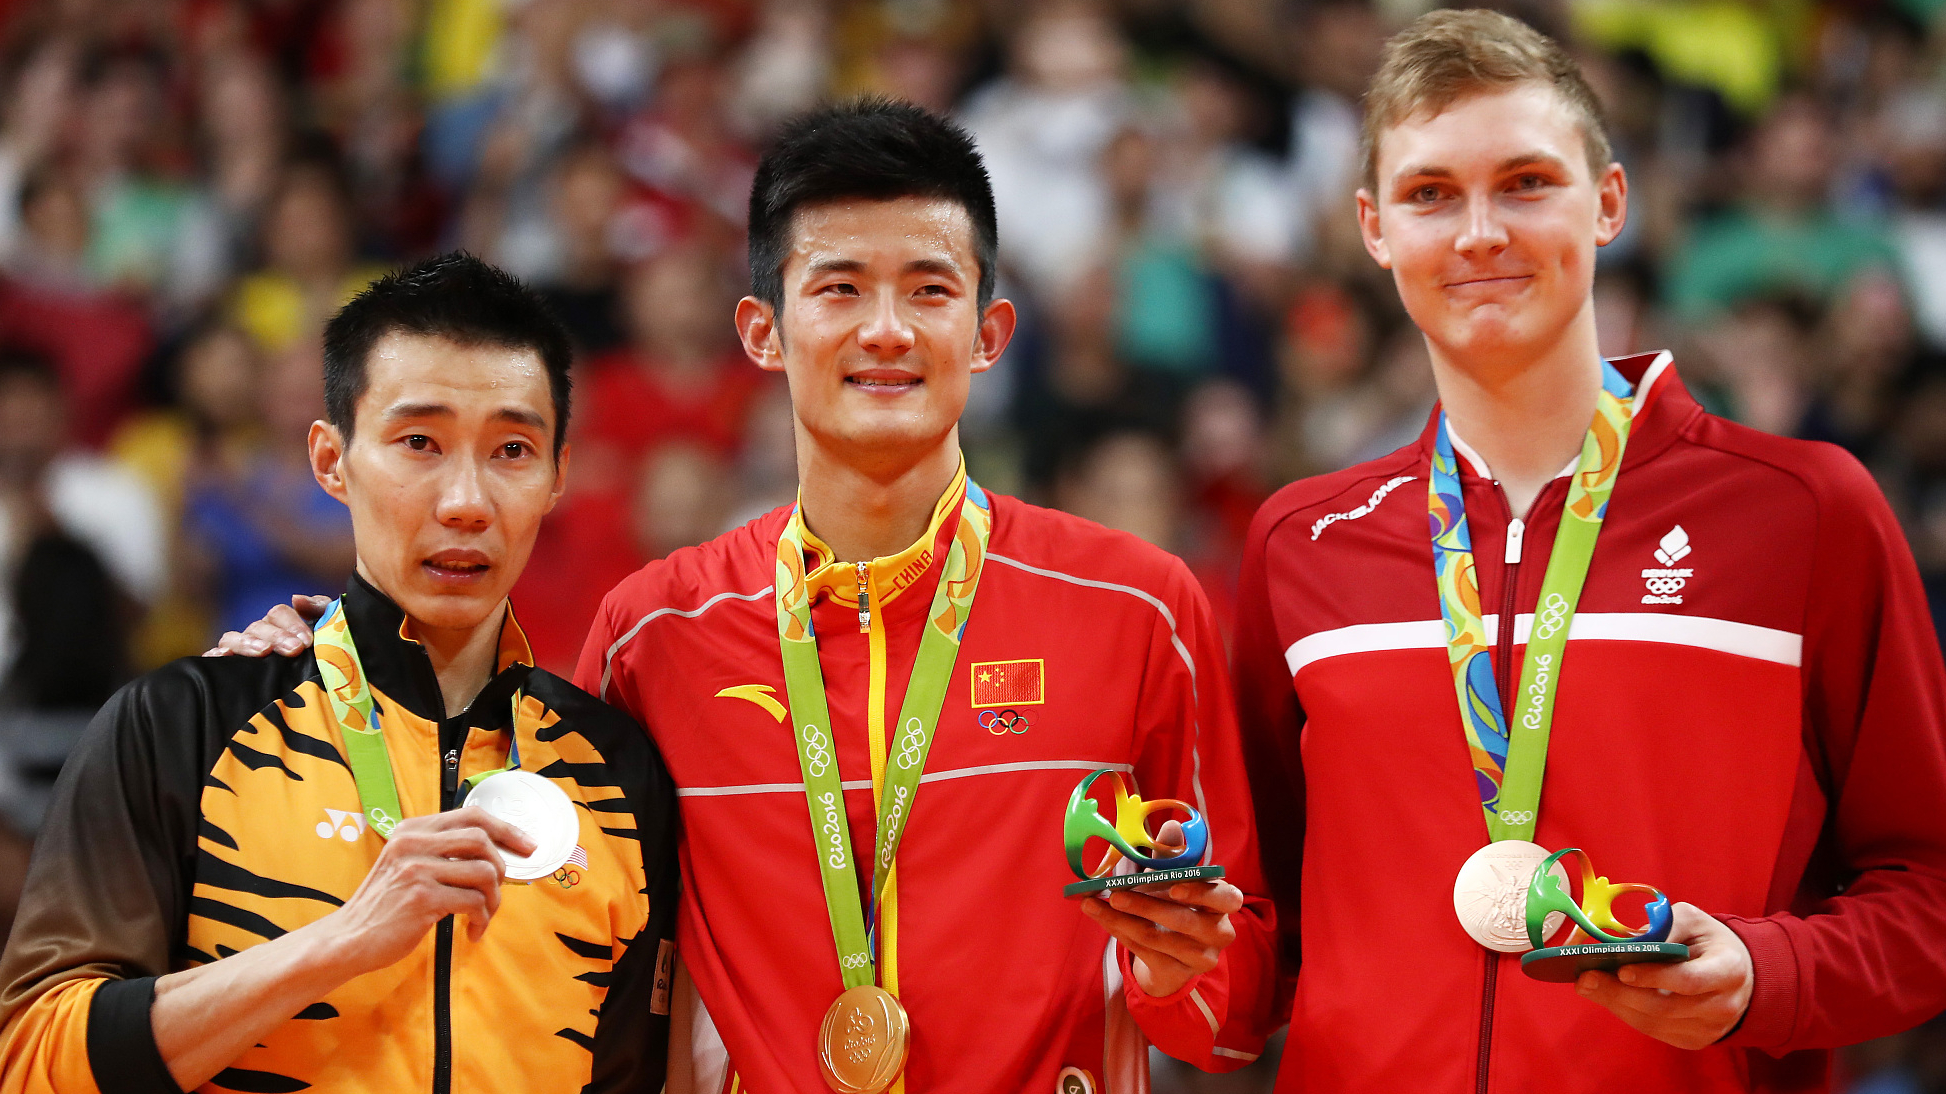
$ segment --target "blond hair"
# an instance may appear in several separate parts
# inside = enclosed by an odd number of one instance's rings
[[[1363,146],[1364,186],[1376,192],[1377,140],[1388,128],[1414,119],[1435,116],[1461,99],[1527,84],[1551,87],[1576,115],[1591,173],[1597,179],[1613,159],[1600,104],[1576,63],[1559,44],[1517,19],[1488,9],[1436,10],[1418,19],[1386,42],[1380,68],[1364,97]]]

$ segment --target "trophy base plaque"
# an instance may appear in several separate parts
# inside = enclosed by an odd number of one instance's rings
[[[1187,881],[1213,880],[1224,877],[1224,868],[1218,865],[1161,869],[1080,881],[1066,885],[1063,890],[1064,897],[1079,898],[1102,892],[1129,889],[1140,889],[1152,886],[1166,886]]]
[[[1687,945],[1667,942],[1622,942],[1559,946],[1536,949],[1524,955],[1521,961],[1522,972],[1530,978],[1551,983],[1572,983],[1585,971],[1612,971],[1624,965],[1644,962],[1667,963],[1687,960],[1691,954]]]

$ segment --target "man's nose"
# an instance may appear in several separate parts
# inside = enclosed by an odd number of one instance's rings
[[[1494,253],[1505,247],[1509,241],[1505,225],[1495,202],[1490,197],[1469,197],[1465,209],[1465,221],[1460,234],[1455,241],[1455,249],[1463,254],[1482,255]]]
[[[451,460],[440,493],[435,514],[443,525],[458,528],[482,528],[491,522],[492,504],[487,488],[485,462],[475,459]]]
[[[882,356],[901,356],[913,347],[915,338],[910,318],[899,294],[893,290],[877,294],[871,313],[859,333],[860,345],[869,351]]]

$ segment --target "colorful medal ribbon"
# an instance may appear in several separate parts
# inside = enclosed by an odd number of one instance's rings
[[[370,827],[386,839],[404,817],[380,721],[340,597],[332,602],[314,630],[314,650],[325,692],[344,739],[348,761]],[[519,767],[518,743],[524,706],[522,691],[516,690],[511,701],[509,762],[506,767],[472,776],[464,784],[469,788],[488,776]],[[532,712],[530,731],[538,728],[539,709]]]
[[[859,895],[826,693],[813,629],[805,569],[805,531],[800,510],[794,510],[778,543],[776,597],[783,666],[795,741],[805,784],[826,902],[846,989],[876,984],[877,971]],[[877,813],[877,838],[870,893],[874,905],[879,900],[909,817],[976,592],[991,531],[990,503],[981,488],[962,475],[964,494],[959,507],[959,520],[928,616],[901,709]]]
[[[1444,410],[1439,416],[1429,489],[1430,526],[1435,571],[1458,704],[1491,840],[1533,840],[1554,705],[1568,634],[1624,454],[1632,417],[1632,387],[1606,360],[1596,411],[1571,483],[1544,580],[1520,675],[1519,713],[1510,733],[1496,682],[1456,456]],[[1515,620],[1501,619],[1500,626],[1512,627]]]

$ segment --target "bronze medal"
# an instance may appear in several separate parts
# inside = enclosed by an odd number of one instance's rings
[[[889,1087],[903,1068],[909,1045],[909,1025],[906,1013],[896,997],[876,985],[866,985],[850,988],[837,998],[827,1012],[820,1029],[818,1051],[820,1068],[828,1085],[839,1094],[877,1094]]]

